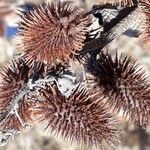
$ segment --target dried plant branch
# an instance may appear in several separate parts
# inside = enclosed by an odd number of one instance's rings
[[[109,28],[109,30],[105,32],[102,33],[99,38],[91,40],[86,42],[84,48],[83,46],[83,50],[80,52],[82,56],[88,52],[97,53],[102,50],[105,46],[115,39],[121,35],[127,30],[135,25],[135,21],[136,22],[141,20],[141,15],[139,10],[140,9],[135,6],[134,6],[132,7],[131,7],[129,12],[128,13],[128,7],[126,12],[126,10],[121,12],[121,14],[125,12],[124,17],[122,18],[115,19],[115,22],[113,26],[112,24],[112,28]]]
[[[100,5],[94,5],[92,11],[90,13],[94,14],[94,17],[97,13],[97,18],[99,18],[98,15],[102,15],[102,18],[101,18],[103,22],[102,25],[104,29],[103,31],[106,32],[108,31],[115,26],[124,18],[128,16],[132,11],[138,7],[138,5],[136,4],[130,7],[118,7],[118,5],[114,5],[107,3],[108,4]],[[110,21],[109,17],[112,15],[114,15],[114,19],[113,17]],[[103,19],[103,18],[105,18],[105,22]],[[115,14],[113,14],[114,12],[115,10]]]
[[[105,0],[102,2],[106,3],[110,3],[114,5],[119,5],[125,7],[130,7],[138,3],[140,1],[138,0]]]

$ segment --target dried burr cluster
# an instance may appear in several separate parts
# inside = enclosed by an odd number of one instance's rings
[[[0,117],[1,145],[5,144],[17,134],[34,126],[35,122],[43,124],[48,131],[52,134],[58,135],[67,140],[90,147],[90,149],[96,147],[102,147],[103,142],[110,143],[115,146],[117,145],[119,138],[116,124],[120,123],[116,116],[121,114],[129,123],[138,125],[145,127],[149,125],[150,115],[150,83],[149,78],[134,59],[123,54],[120,55],[118,50],[115,55],[109,53],[109,48],[106,52],[106,45],[121,35],[130,33],[133,25],[136,21],[140,24],[140,28],[137,28],[138,32],[135,36],[140,39],[142,44],[150,46],[150,13],[150,0],[128,0],[104,1],[98,5],[94,5],[92,9],[88,12],[78,6],[75,6],[73,2],[67,1],[63,2],[56,0],[48,4],[43,4],[26,13],[20,14],[21,18],[19,25],[19,32],[18,36],[21,42],[18,45],[19,54],[14,57],[1,71],[0,90]],[[92,24],[96,18],[99,23],[99,29],[93,29]]]

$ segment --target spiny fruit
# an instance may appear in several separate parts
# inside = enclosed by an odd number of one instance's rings
[[[74,54],[77,51],[81,50],[84,44],[83,43],[86,38],[86,34],[88,33],[88,29],[91,23],[91,17],[84,14],[86,13],[83,9],[76,6],[71,2],[62,2],[57,0],[47,5],[46,4],[42,5],[39,6],[32,11],[26,13],[21,15],[22,19],[22,20],[19,25],[20,32],[21,44],[22,45],[20,49],[25,51],[26,55],[25,53],[27,59],[32,59],[43,62],[50,63],[50,64],[65,60],[69,58],[70,54]]]
[[[45,129],[49,129],[49,132],[54,134],[59,135],[64,138],[68,139],[72,142],[76,142],[80,144],[84,144],[87,146],[94,147],[100,147],[103,141],[114,144],[117,143],[117,130],[115,126],[116,123],[111,114],[107,113],[107,111],[105,107],[101,102],[101,96],[96,94],[90,94],[89,91],[80,85],[76,87],[74,91],[72,92],[68,98],[61,94],[61,93],[58,89],[56,84],[54,81],[53,85],[45,90],[41,91],[40,97],[38,97],[39,102],[36,104],[35,109],[34,107],[35,113],[34,115],[41,121],[45,122],[47,124]]]
[[[123,114],[124,116],[128,116],[130,121],[133,123],[137,123],[144,126],[148,124],[149,123],[150,115],[150,108],[149,110],[150,104],[150,82],[148,76],[144,74],[142,70],[131,57],[123,56],[122,54],[119,58],[117,52],[115,57],[114,60],[111,54],[107,53],[101,52],[96,59],[91,59],[87,60],[86,68],[87,72],[91,73],[94,77],[94,78],[91,83],[93,82],[97,84],[96,88],[97,87],[99,87],[99,92],[103,91],[103,95],[108,96],[108,98],[105,102],[109,107],[111,109],[115,112],[119,112],[123,109]]]
[[[31,112],[29,111],[28,110],[30,106],[30,104],[27,100],[27,94],[23,93],[26,92],[26,84],[28,80],[29,76],[30,68],[25,62],[24,59],[20,58],[16,58],[8,63],[1,71],[0,76],[1,80],[0,81],[0,128],[4,130],[20,130],[25,127],[25,124],[29,121],[31,121],[31,117],[30,116]]]

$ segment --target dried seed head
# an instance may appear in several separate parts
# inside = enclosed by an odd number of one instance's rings
[[[141,33],[140,38],[142,42],[142,44],[148,48],[150,47],[150,1],[148,0],[141,0],[140,3],[140,5],[142,13],[146,14],[145,15],[144,17],[146,18],[144,19],[141,26],[143,31],[142,30],[142,35]]]
[[[105,0],[102,2],[106,3],[110,3],[114,5],[127,6],[129,6],[130,7],[139,2],[139,0]]]
[[[28,74],[30,70],[30,67],[27,65],[26,64],[23,59],[19,58],[12,61],[7,65],[9,66],[5,66],[1,72],[0,81],[0,128],[5,129],[10,129],[20,130],[28,120],[30,120],[30,113],[32,112],[27,111],[30,105],[28,101],[27,103],[27,98],[26,96],[22,96],[22,93],[26,92],[25,89],[25,85],[28,80]]]
[[[88,32],[88,28],[91,23],[91,17],[85,15],[85,11],[82,9],[77,7],[71,2],[61,2],[57,0],[55,1],[54,1],[50,4],[46,5],[42,5],[34,9],[34,11],[31,11],[22,16],[22,20],[20,23],[20,36],[22,40],[22,47],[25,52],[28,59],[35,59],[39,61],[50,63],[56,62],[57,60],[62,61],[69,58],[70,54],[74,53],[74,52],[82,49],[83,45],[83,43],[86,37],[86,33]]]
[[[67,98],[60,93],[55,83],[49,89],[43,90],[40,95],[39,100],[37,104],[35,109],[36,111],[35,115],[40,116],[40,121],[46,121],[47,125],[46,129],[48,128],[52,134],[53,133],[54,133],[59,135],[67,139],[72,141],[70,142],[76,142],[82,144],[84,144],[91,147],[96,146],[101,146],[101,145],[103,141],[108,142],[113,144],[117,141],[116,137],[116,128],[114,127],[115,123],[115,122],[112,118],[112,116],[108,113],[107,112],[105,108],[106,107],[101,104],[100,97],[98,100],[96,95],[90,95],[84,88],[79,86],[73,91],[71,95]]]
[[[99,91],[103,91],[104,96],[108,96],[108,100],[104,102],[106,102],[112,110],[116,112],[120,112],[120,110],[123,110],[123,115],[125,116],[127,115],[131,121],[131,122],[136,123],[138,123],[142,125],[148,124],[148,120],[150,119],[150,109],[149,111],[150,104],[149,99],[150,101],[150,86],[148,78],[143,72],[141,69],[131,58],[121,56],[120,59],[117,54],[116,52],[116,58],[115,56],[114,60],[110,54],[100,53],[99,58],[95,59],[97,60],[88,61],[87,66],[87,71],[89,72],[95,77],[94,82],[96,82],[100,88],[99,87]]]
[[[37,100],[33,101],[33,99],[37,98],[40,93],[40,91],[43,87],[45,89],[49,87],[52,81],[56,81],[59,79],[58,83],[60,87],[61,85],[60,81],[63,76],[64,75],[73,76],[68,68],[68,64],[62,65],[63,64],[58,64],[54,66],[42,63],[43,62],[34,62],[36,61],[30,62],[30,64],[23,58],[25,57],[20,57],[13,60],[6,66],[4,68],[1,72],[0,89],[0,129],[5,130],[20,130],[23,128],[25,128],[28,123],[32,123],[33,119],[32,118],[32,113],[33,111],[32,106],[36,101]],[[70,78],[67,80],[71,80]]]

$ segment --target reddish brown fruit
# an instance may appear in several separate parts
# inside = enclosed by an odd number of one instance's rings
[[[23,59],[19,58],[12,61],[7,65],[9,66],[4,67],[2,71],[1,70],[1,74],[0,79],[1,77],[0,84],[0,128],[4,130],[10,129],[19,130],[25,127],[25,123],[28,121],[31,121],[31,116],[30,118],[31,112],[29,111],[28,110],[31,104],[27,100],[27,95],[23,96],[20,94],[26,92],[25,86],[28,80],[28,74],[30,70],[30,67],[27,65],[26,64]]]
[[[36,60],[48,63],[54,63],[57,61],[62,61],[68,59],[70,55],[71,54],[82,49],[84,40],[85,40],[89,25],[91,24],[91,17],[85,15],[85,11],[82,9],[77,7],[71,2],[61,2],[57,0],[50,3],[52,4],[38,6],[38,7],[22,16],[22,20],[20,23],[20,36],[22,40],[22,47],[26,54],[27,59],[36,59]]]
[[[122,57],[124,56],[118,57],[117,53],[115,59],[114,57],[114,60],[110,54],[100,53],[99,58],[90,62],[91,61],[88,61],[87,66],[87,71],[91,73],[95,78],[93,81],[94,82],[99,86],[99,92],[103,91],[103,95],[105,95],[109,99],[105,101],[108,106],[115,112],[119,112],[123,109],[123,114],[124,116],[128,116],[130,121],[133,123],[138,123],[143,126],[149,123],[150,115],[150,83],[149,79],[144,73],[138,65],[133,61],[131,57]]]
[[[98,99],[97,93],[96,95],[90,95],[90,93],[82,87],[77,87],[69,97],[67,98],[61,94],[57,88],[56,84],[54,83],[49,89],[41,91],[40,98],[39,96],[39,101],[36,106],[35,111],[36,111],[35,115],[39,116],[40,121],[46,121],[47,125],[46,130],[47,128],[49,129],[51,133],[53,133],[57,134],[74,142],[81,143],[79,144],[84,144],[91,147],[96,146],[101,146],[101,145],[103,141],[114,144],[117,140],[116,138],[117,136],[117,132],[115,126],[114,128],[115,122],[105,108],[105,107],[101,102],[101,98]],[[41,103],[40,99],[44,100]]]

